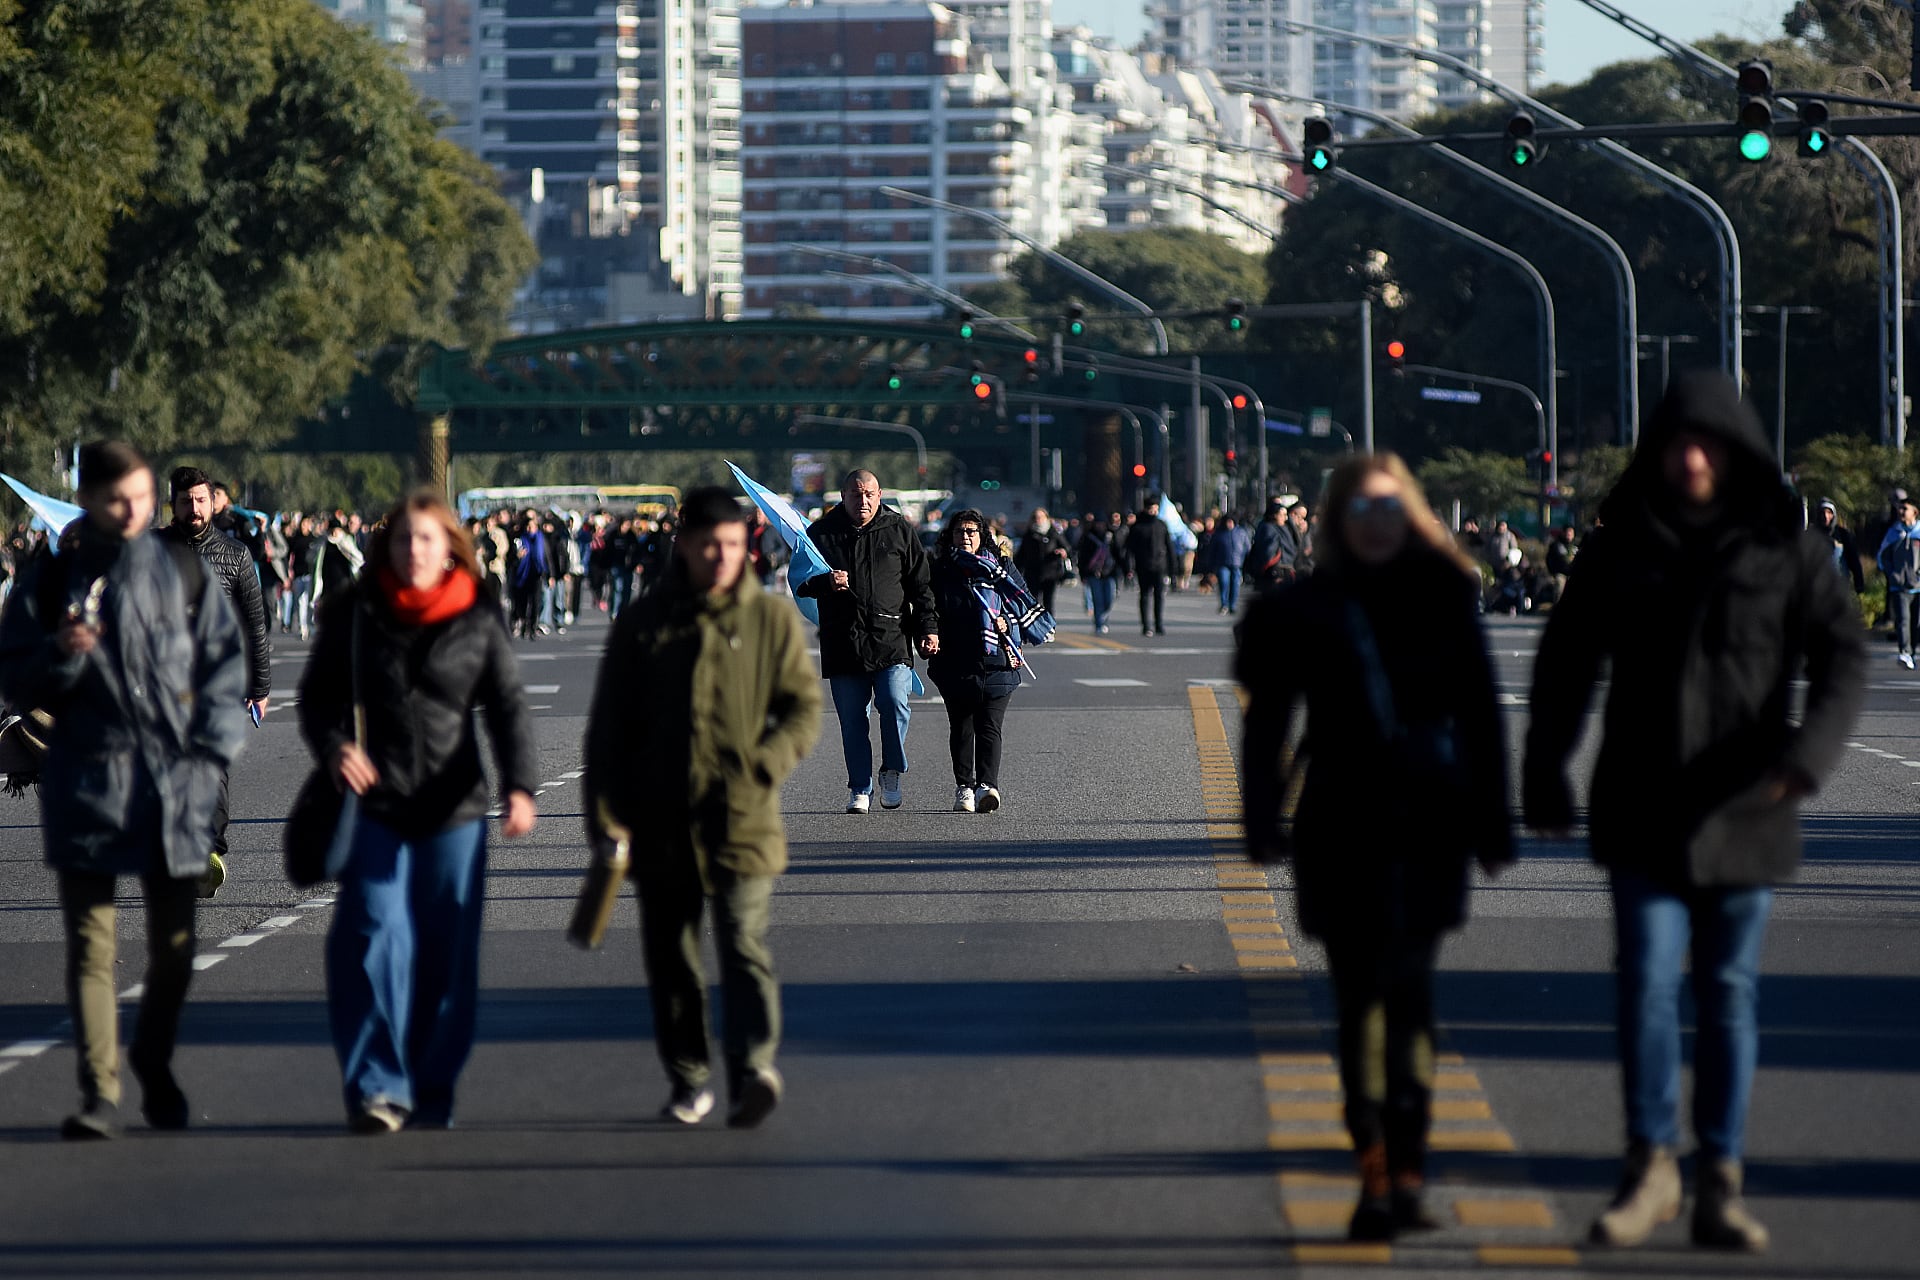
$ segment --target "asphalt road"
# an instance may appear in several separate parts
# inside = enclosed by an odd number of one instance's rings
[[[1620,1141],[1604,884],[1576,843],[1528,843],[1522,865],[1476,895],[1473,922],[1446,947],[1439,994],[1445,1033],[1435,1201],[1446,1229],[1384,1251],[1339,1243],[1353,1190],[1339,1129],[1327,992],[1318,949],[1294,927],[1284,878],[1241,866],[1233,840],[1238,703],[1226,680],[1230,631],[1207,601],[1173,596],[1167,637],[1091,637],[1074,601],[1009,717],[1004,811],[992,816],[953,815],[940,706],[916,706],[905,809],[849,818],[832,724],[785,794],[795,861],[776,898],[774,941],[786,992],[788,1101],[761,1131],[683,1130],[653,1120],[666,1088],[652,1051],[632,902],[624,903],[605,950],[582,955],[561,939],[581,871],[579,749],[603,625],[520,646],[548,780],[534,837],[492,844],[479,1047],[465,1077],[457,1130],[369,1139],[347,1135],[326,1031],[321,956],[330,895],[296,893],[279,876],[278,823],[308,763],[287,705],[305,654],[295,641],[278,645],[279,702],[234,777],[233,879],[200,914],[202,959],[176,1065],[194,1108],[189,1133],[152,1134],[133,1116],[122,1142],[63,1145],[54,1128],[73,1100],[73,1051],[64,1040],[60,930],[30,798],[0,803],[0,1275],[927,1275],[1408,1275],[1474,1269],[1509,1275],[1920,1277],[1920,871],[1911,818],[1920,791],[1920,679],[1877,657],[1870,708],[1839,778],[1810,806],[1807,872],[1779,898],[1765,956],[1763,1066],[1752,1117],[1751,1200],[1777,1241],[1764,1259],[1708,1257],[1686,1247],[1683,1221],[1632,1254],[1592,1252],[1578,1242],[1612,1185]],[[1517,743],[1536,625],[1490,623]],[[122,917],[122,988],[140,981],[138,910]]]

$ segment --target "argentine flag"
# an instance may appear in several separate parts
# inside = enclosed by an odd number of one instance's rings
[[[1159,517],[1168,526],[1171,545],[1176,555],[1183,555],[1196,549],[1198,542],[1178,508],[1171,498],[1163,494],[1159,502]]]
[[[47,496],[29,488],[11,476],[0,473],[0,479],[19,496],[32,512],[36,521],[46,527],[49,533],[49,544],[57,551],[59,540],[66,527],[84,514],[82,507]]]

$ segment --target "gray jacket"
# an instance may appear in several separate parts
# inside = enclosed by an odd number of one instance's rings
[[[246,733],[247,666],[244,640],[218,576],[204,575],[197,609],[190,621],[181,574],[160,539],[146,535],[125,543],[101,537],[83,522],[58,557],[42,555],[26,570],[0,618],[0,694],[14,707],[36,706],[53,713],[55,724],[39,786],[46,862],[55,869],[138,875],[154,870],[153,855],[161,852],[166,872],[177,879],[199,876],[208,866],[223,773],[241,753]],[[99,603],[103,642],[88,656],[63,657],[52,639],[70,608],[79,607],[102,578],[105,584]]]

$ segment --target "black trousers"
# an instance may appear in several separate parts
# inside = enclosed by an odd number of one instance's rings
[[[1142,630],[1164,630],[1164,606],[1166,590],[1166,581],[1164,575],[1156,573],[1138,577]],[[1149,621],[1149,607],[1151,603],[1151,621]]]
[[[226,770],[221,771],[219,791],[213,818],[212,850],[224,858],[229,850],[227,834],[230,819],[229,814],[229,776]]]
[[[950,747],[956,787],[997,787],[1002,748],[1002,726],[1014,686],[996,687],[1000,683],[975,679],[941,684],[940,689],[948,714],[950,727]]]
[[[1384,1142],[1391,1171],[1423,1174],[1430,1117],[1434,1062],[1433,974],[1438,948],[1438,937],[1386,937],[1353,935],[1325,940],[1338,1011],[1340,1071],[1344,1093],[1346,1121],[1356,1152]]]
[[[537,581],[530,584],[515,584],[512,590],[512,621],[515,629],[528,636],[533,635],[538,628],[542,584]]]

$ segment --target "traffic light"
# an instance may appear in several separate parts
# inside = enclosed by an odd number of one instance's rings
[[[1391,362],[1397,365],[1404,361],[1406,354],[1406,346],[1403,341],[1395,339],[1390,341],[1384,346],[1385,353]]]
[[[1826,127],[1829,117],[1829,108],[1823,100],[1807,99],[1799,102],[1801,127],[1799,135],[1798,154],[1805,157],[1821,158],[1828,153],[1832,145],[1832,137]]]
[[[1147,473],[1147,467],[1142,463],[1135,463],[1132,468],[1132,474],[1137,479],[1143,479]]]
[[[979,401],[985,401],[991,398],[993,391],[992,387],[983,380],[976,379],[972,388],[975,399]]]
[[[1063,315],[1064,328],[1068,336],[1075,339],[1084,337],[1086,330],[1084,307],[1078,302],[1068,303]]]
[[[1227,475],[1232,476],[1236,474],[1238,461],[1237,450],[1229,446],[1224,453],[1224,468]]]
[[[1249,402],[1248,397],[1244,394],[1235,394],[1231,399],[1232,407],[1237,411],[1244,411],[1248,406]]]
[[[1505,125],[1507,159],[1514,168],[1530,168],[1540,157],[1542,147],[1535,137],[1536,129],[1533,117],[1527,112],[1521,111],[1513,114]]]
[[[958,313],[959,327],[959,336],[964,341],[970,341],[974,338],[973,312],[967,308],[961,308]]]
[[[982,491],[998,491],[1001,487],[1001,482],[993,479],[984,479],[979,482],[979,486]]]
[[[1307,167],[1315,173],[1324,173],[1333,167],[1336,153],[1333,143],[1333,131],[1330,121],[1323,117],[1313,117],[1306,120],[1303,125],[1304,151]]]
[[[890,366],[887,384],[889,390],[896,392],[902,390],[904,384],[903,373],[903,366],[897,363]]]
[[[1245,301],[1237,297],[1227,299],[1225,305],[1225,321],[1228,331],[1236,333],[1243,332],[1247,327],[1246,306]]]
[[[1753,59],[1742,64],[1737,71],[1739,148],[1741,158],[1752,163],[1765,160],[1771,152],[1771,131],[1773,120],[1773,68],[1769,60]]]
[[[1038,350],[1034,348],[1026,348],[1023,353],[1023,368],[1022,381],[1029,383],[1039,380],[1039,362],[1040,358]]]

